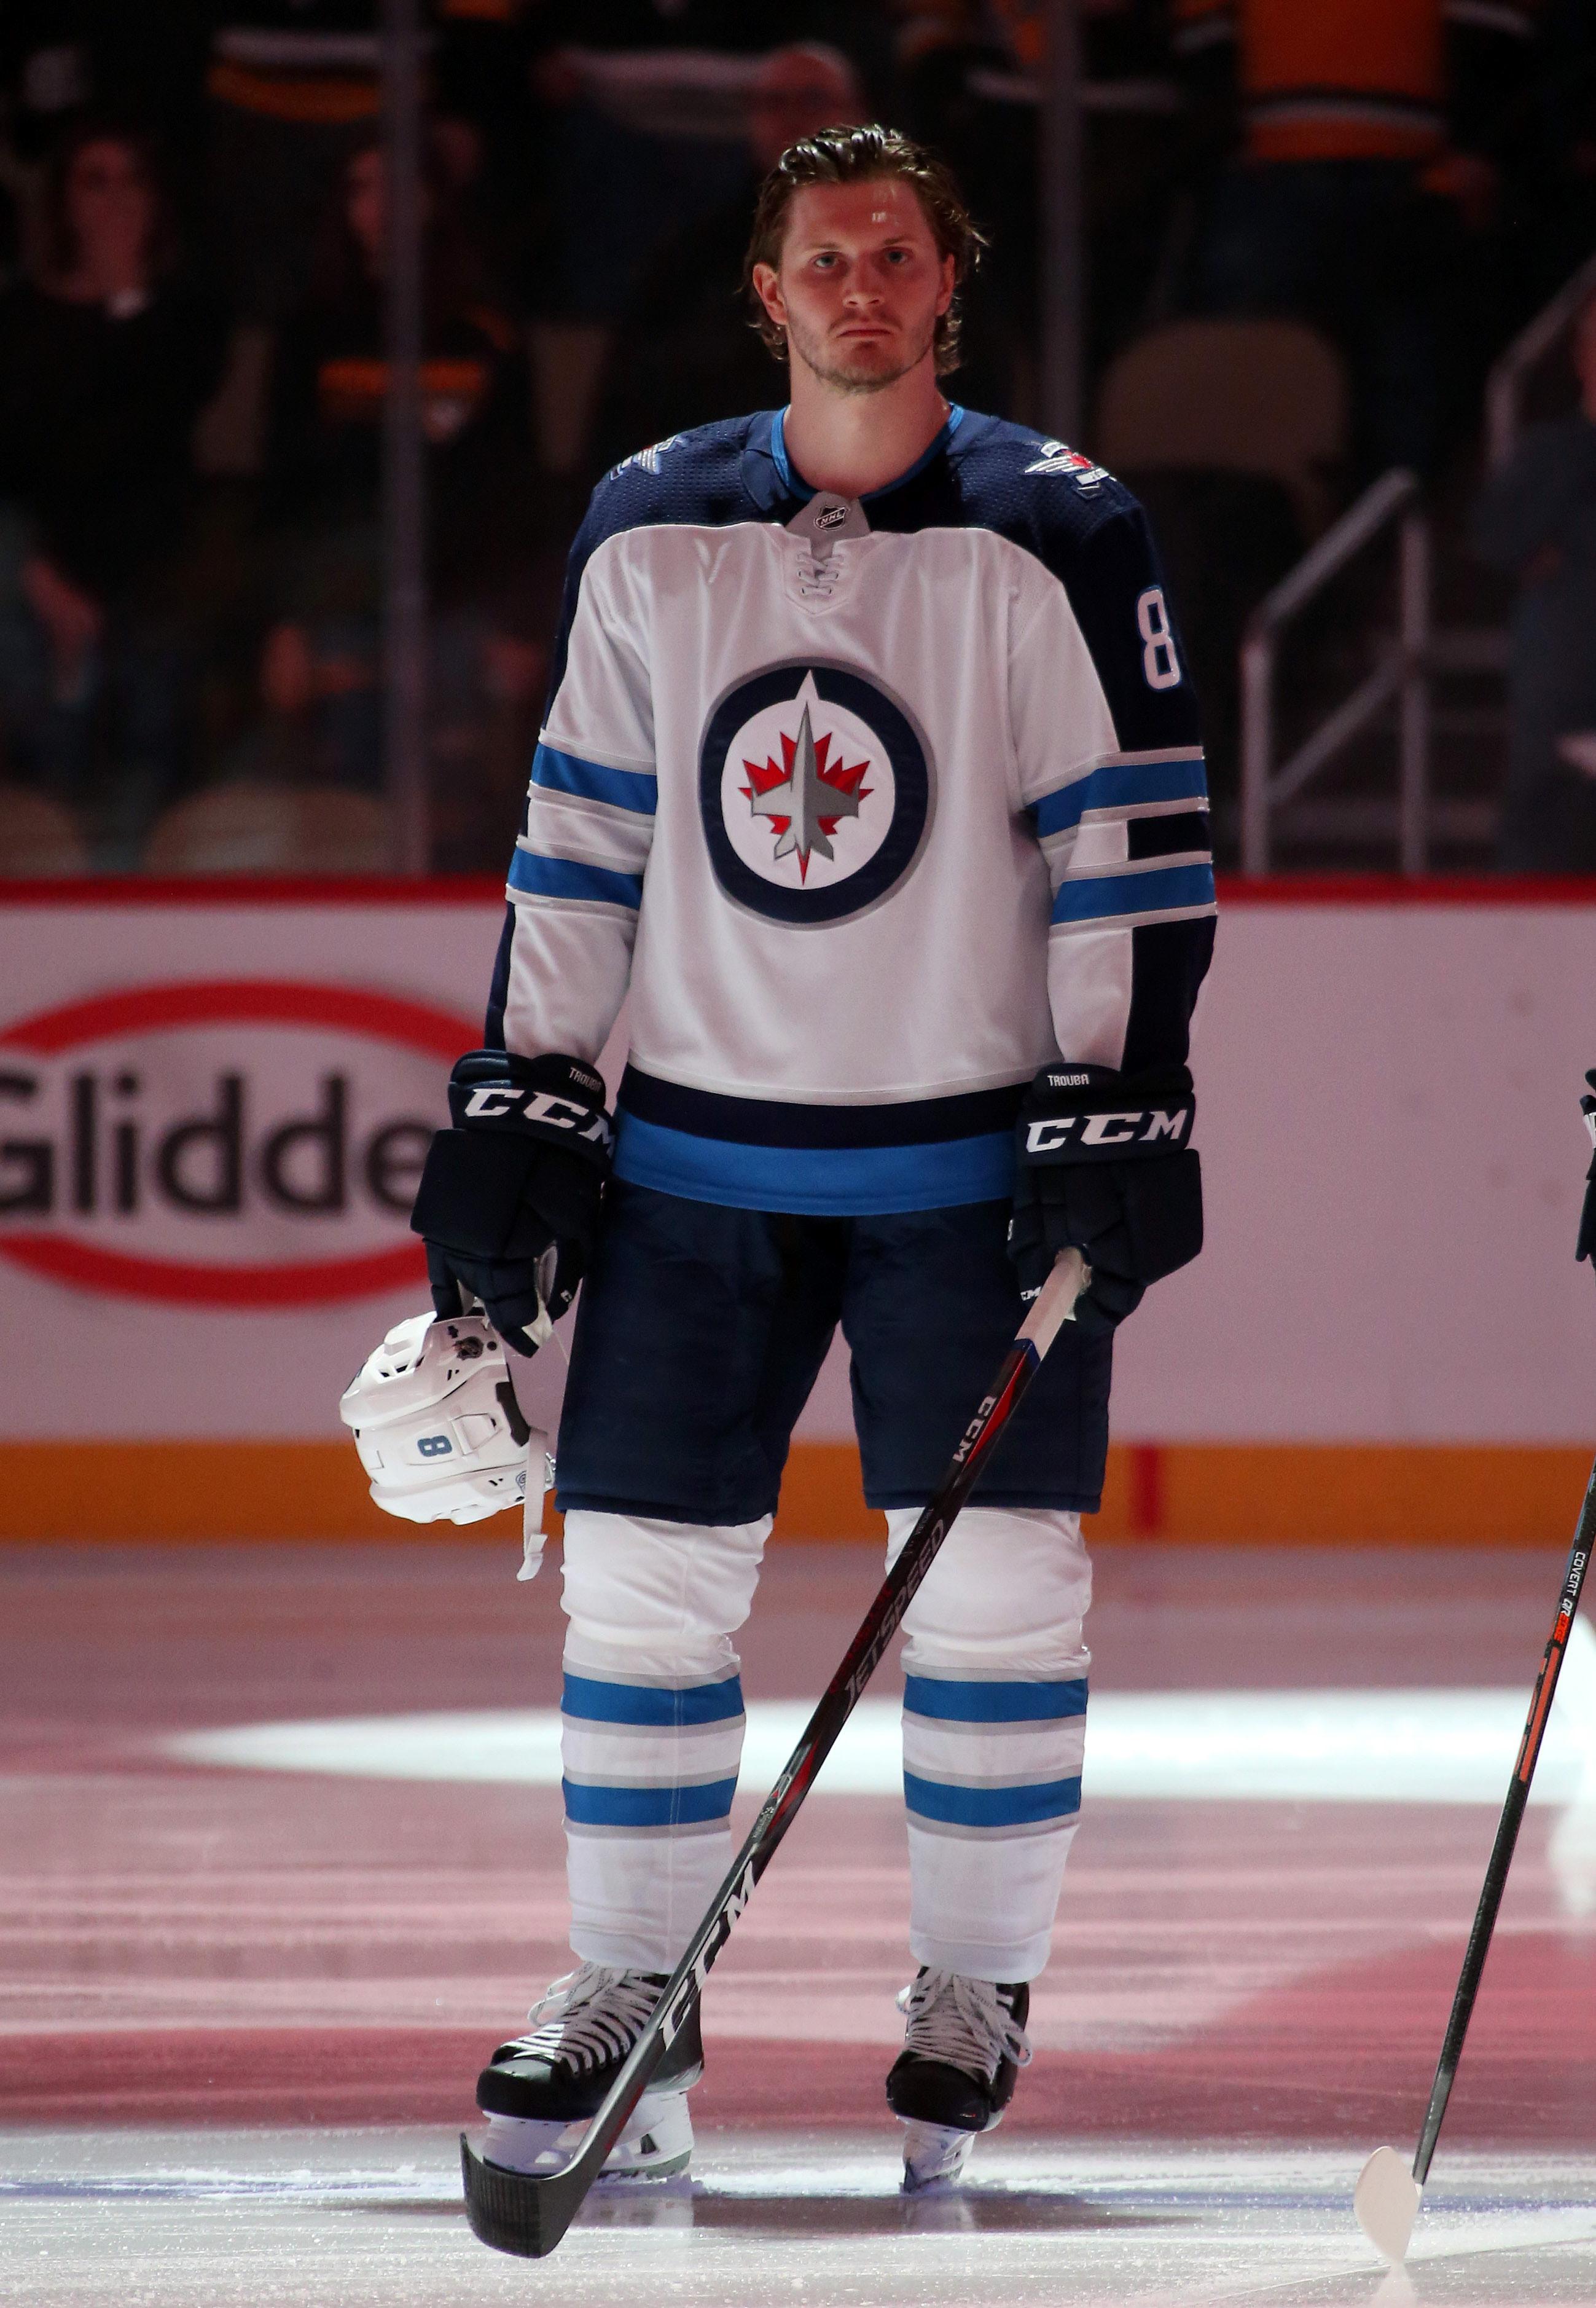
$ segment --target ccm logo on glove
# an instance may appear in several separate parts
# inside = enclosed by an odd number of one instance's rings
[[[1078,1247],[1092,1270],[1092,1283],[1076,1310],[1082,1330],[1111,1330],[1137,1305],[1146,1287],[1197,1255],[1203,1238],[1198,1156],[1188,1145],[1196,1110],[1189,1073],[1182,1064],[1126,1073],[1090,1064],[1043,1070],[1024,1099],[1017,1126],[1017,1176],[1008,1244],[1025,1300],[1035,1298],[1062,1249]]]
[[[573,1104],[548,1092],[526,1089],[506,1082],[474,1089],[463,1107],[459,1119],[464,1124],[514,1118],[522,1124],[542,1124],[552,1129],[570,1131],[594,1141],[608,1152],[612,1143],[607,1119],[602,1112],[595,1114],[590,1107]],[[605,1086],[597,1081],[592,1093],[602,1100]]]
[[[613,1140],[602,1079],[582,1062],[553,1054],[529,1059],[502,1051],[478,1050],[459,1060],[448,1088],[452,1125],[433,1138],[412,1214],[412,1228],[425,1238],[436,1313],[448,1319],[479,1298],[500,1337],[521,1354],[533,1354],[571,1304],[595,1241]]]
[[[1195,1109],[1189,1103],[1183,1107],[1069,1115],[1030,1121],[1025,1124],[1025,1153],[1034,1158],[1070,1150],[1078,1154],[1095,1148],[1119,1155],[1138,1145],[1149,1146],[1166,1141],[1173,1150],[1184,1146],[1189,1136]]]

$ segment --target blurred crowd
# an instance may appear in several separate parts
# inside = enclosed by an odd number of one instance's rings
[[[385,185],[376,0],[15,0],[0,31],[0,871],[373,870],[387,863],[382,660]],[[433,858],[438,871],[496,869],[514,816],[545,685],[563,553],[592,481],[618,458],[684,426],[782,400],[782,379],[749,326],[739,287],[753,186],[789,141],[837,120],[890,117],[952,160],[993,245],[974,289],[957,398],[1039,421],[1038,99],[1046,65],[1041,0],[431,0],[426,9],[424,364]],[[1088,447],[1131,473],[1163,532],[1221,762],[1234,753],[1239,620],[1365,479],[1405,462],[1441,493],[1475,455],[1481,382],[1492,355],[1596,248],[1596,12],[1587,0],[1085,0]],[[1476,549],[1522,590],[1513,677],[1524,696],[1508,789],[1527,832],[1505,863],[1581,863],[1595,779],[1595,699],[1557,668],[1596,664],[1596,323],[1581,336],[1584,398],[1479,505]]]

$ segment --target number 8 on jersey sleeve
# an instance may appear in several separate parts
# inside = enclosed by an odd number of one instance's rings
[[[1152,587],[1140,593],[1137,605],[1137,625],[1144,641],[1142,656],[1145,678],[1151,688],[1161,691],[1177,685],[1181,678],[1163,588]]]

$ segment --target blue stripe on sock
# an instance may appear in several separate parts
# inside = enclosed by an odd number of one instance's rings
[[[1065,1819],[1080,1809],[1081,1782],[1079,1776],[1051,1782],[1000,1787],[956,1787],[924,1779],[905,1770],[904,1778],[905,1801],[910,1813],[945,1824],[979,1828],[1015,1826]]]
[[[1085,1677],[1047,1682],[1017,1681],[1012,1682],[956,1681],[910,1675],[905,1677],[904,1705],[907,1712],[939,1720],[970,1723],[1044,1721],[1085,1715],[1088,1684]]]
[[[721,1821],[728,1816],[736,1785],[735,1777],[705,1784],[677,1787],[623,1787],[577,1785],[565,1778],[562,1787],[566,1818],[579,1825],[636,1827],[663,1827]]]
[[[684,1727],[739,1718],[744,1711],[740,1677],[733,1676],[713,1684],[678,1689],[622,1684],[567,1674],[563,1677],[562,1710],[565,1715],[586,1721],[653,1727]]]

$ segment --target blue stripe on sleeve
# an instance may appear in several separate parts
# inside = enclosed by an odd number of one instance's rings
[[[744,1711],[740,1677],[732,1676],[716,1683],[679,1689],[620,1684],[567,1674],[563,1678],[562,1712],[579,1720],[653,1727],[682,1727],[738,1719]]]
[[[1085,1677],[1043,1682],[957,1681],[909,1675],[905,1678],[904,1704],[906,1711],[932,1719],[968,1723],[1050,1721],[1085,1715],[1088,1685]]]
[[[1052,925],[1100,921],[1110,922],[1120,917],[1216,905],[1213,867],[1206,862],[1134,873],[1064,880],[1052,903]]]
[[[991,1787],[952,1786],[924,1779],[906,1770],[904,1774],[905,1802],[910,1813],[943,1824],[977,1828],[1012,1827],[1068,1818],[1080,1810],[1081,1780],[1078,1776],[1045,1783]]]
[[[704,1784],[673,1787],[581,1786],[565,1778],[562,1787],[566,1817],[579,1825],[631,1827],[666,1827],[720,1821],[728,1815],[736,1787],[735,1777]]]
[[[540,743],[535,752],[530,782],[546,789],[597,801],[639,814],[652,815],[657,808],[657,778],[649,774],[622,770],[589,762]]]
[[[1196,752],[1180,760],[1141,763],[1116,762],[1101,765],[1085,777],[1045,796],[1031,806],[1038,836],[1045,837],[1077,827],[1085,811],[1188,799],[1206,803],[1206,780],[1203,755]]]
[[[510,889],[531,895],[621,905],[635,911],[641,906],[642,875],[627,874],[579,862],[548,857],[518,848],[513,854],[508,878]]]

